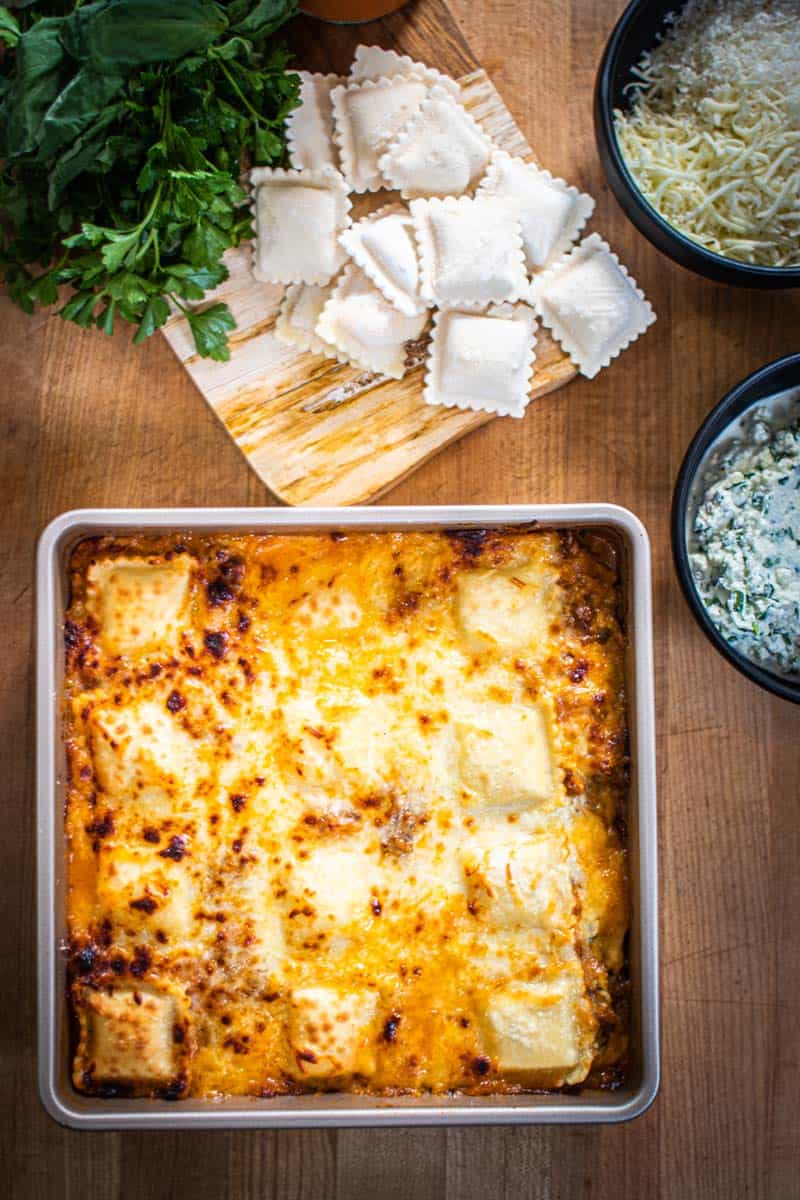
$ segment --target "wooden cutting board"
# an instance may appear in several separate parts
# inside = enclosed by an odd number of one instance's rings
[[[284,289],[255,281],[250,274],[250,248],[247,244],[225,255],[231,276],[209,299],[224,299],[236,318],[229,363],[218,363],[197,356],[185,317],[175,315],[163,329],[167,340],[209,404],[259,476],[280,501],[294,505],[356,504],[374,499],[447,444],[493,419],[493,415],[430,407],[422,401],[423,353],[402,381],[392,380],[286,346],[274,336],[274,323]],[[496,143],[510,153],[534,160],[533,153],[485,71],[480,68],[442,0],[422,0],[390,18],[357,26],[335,26],[298,17],[289,34],[298,51],[295,65],[317,71],[346,73],[357,43],[378,44],[421,59],[460,80],[464,104]],[[578,372],[555,342],[539,328],[531,396],[537,397],[570,381]],[[354,216],[386,203],[392,194],[384,192],[356,201]]]

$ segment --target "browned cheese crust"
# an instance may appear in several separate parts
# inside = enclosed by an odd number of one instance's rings
[[[625,941],[628,919],[625,814],[628,768],[618,548],[610,537],[537,529],[491,531],[132,537],[85,540],[73,553],[65,630],[69,953],[76,1089],[105,1096],[264,1096],[327,1089],[386,1095],[421,1092],[482,1094],[617,1084],[624,1077],[628,1029]]]

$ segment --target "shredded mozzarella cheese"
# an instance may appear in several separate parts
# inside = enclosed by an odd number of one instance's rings
[[[615,129],[622,154],[644,196],[672,226],[713,252],[753,264],[776,267],[800,264],[800,4],[795,0],[691,0],[671,22],[665,38],[641,59],[634,71],[629,112],[615,111]]]

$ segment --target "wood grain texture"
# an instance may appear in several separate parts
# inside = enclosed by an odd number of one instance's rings
[[[275,336],[274,324],[285,289],[253,280],[250,268],[252,250],[248,243],[224,256],[231,276],[209,298],[227,302],[238,326],[231,338],[231,360],[221,364],[197,355],[186,316],[177,313],[164,327],[164,336],[211,407],[261,479],[278,499],[293,505],[362,503],[375,499],[448,444],[495,418],[490,414],[427,406],[422,399],[424,352],[402,380],[391,379],[286,345]],[[535,161],[529,145],[484,70],[459,75],[463,103],[498,146],[513,155]],[[574,380],[578,371],[545,329],[539,328],[530,394],[533,400]],[[433,23],[426,60],[458,74],[462,55],[451,55]],[[383,192],[356,198],[355,218],[384,206],[396,193]],[[441,0],[428,0],[427,16],[441,12]],[[353,31],[343,71],[361,35]],[[410,48],[401,37],[397,44],[405,51]],[[327,65],[339,70],[339,57]]]
[[[626,1127],[315,1133],[82,1134],[61,1129],[42,1112],[35,1094],[34,858],[31,616],[34,539],[50,516],[79,505],[268,504],[273,502],[162,340],[134,349],[123,332],[110,341],[47,317],[28,319],[5,303],[0,308],[0,486],[3,564],[0,600],[5,617],[0,732],[5,834],[0,843],[0,944],[4,1000],[0,1034],[0,1158],[12,1200],[312,1200],[600,1200],[796,1200],[800,1192],[798,1069],[800,1062],[800,763],[797,709],[753,688],[713,652],[688,616],[671,567],[668,540],[669,493],[682,455],[699,422],[717,398],[748,371],[799,346],[800,295],[731,290],[695,277],[664,260],[631,228],[608,193],[594,147],[590,110],[595,66],[623,0],[450,0],[459,23],[543,163],[598,197],[594,226],[610,239],[653,301],[660,320],[612,369],[534,402],[523,422],[493,421],[432,459],[386,497],[396,503],[613,501],[630,506],[648,525],[654,550],[662,917],[663,1087],[647,1116]],[[426,57],[425,0],[390,22],[417,55]],[[323,28],[298,22],[296,40],[314,57]]]

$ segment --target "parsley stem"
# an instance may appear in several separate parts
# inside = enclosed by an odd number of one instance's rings
[[[130,231],[143,230],[151,221],[160,203],[163,189],[163,181],[159,181],[153,198],[147,212],[141,222]]]
[[[263,118],[252,105],[239,88],[233,76],[222,59],[217,59],[220,67],[235,93],[257,122],[262,122]]]

